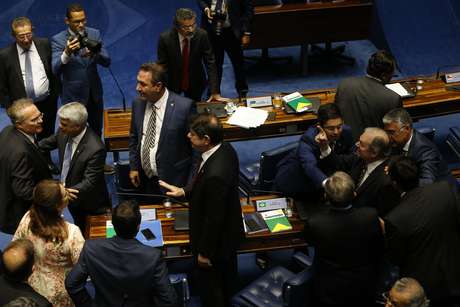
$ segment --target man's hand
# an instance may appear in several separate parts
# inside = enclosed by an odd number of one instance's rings
[[[176,198],[185,196],[185,191],[181,188],[169,184],[161,180],[158,181],[158,182],[160,186],[164,188],[170,192],[166,192],[166,194],[167,196],[176,197]]]
[[[211,263],[210,259],[205,257],[200,254],[198,254],[197,261],[199,267],[204,268],[208,268],[212,267],[212,263]]]
[[[86,46],[83,50],[83,51],[81,55],[83,57],[92,57],[93,55],[93,54]]]
[[[129,177],[133,186],[138,187],[139,187],[140,183],[140,179],[139,172],[137,171],[130,171],[129,173]]]
[[[206,15],[209,20],[212,20],[213,18],[211,14],[211,11],[209,7],[206,7],[204,10],[204,11]]]
[[[64,189],[66,190],[67,194],[66,196],[68,197],[70,201],[73,201],[77,199],[78,197],[78,195],[79,191],[75,189],[69,188]]]
[[[80,45],[78,37],[76,37],[72,39],[67,41],[67,44],[64,51],[68,56],[70,56],[74,53],[80,49]]]
[[[318,125],[317,127],[318,129],[318,133],[315,137],[315,141],[319,146],[321,150],[326,150],[329,145],[329,141],[328,140],[327,135],[323,129],[323,128]]]
[[[245,47],[249,45],[250,41],[250,35],[244,34],[241,39],[241,43],[242,47]]]
[[[216,93],[217,94],[211,94],[211,96],[209,98],[206,102],[208,102],[208,103],[213,101],[224,102],[230,102],[231,100],[232,99],[222,97],[220,94]]]
[[[381,229],[382,229],[382,233],[385,234],[385,224],[384,220],[379,217],[379,221]]]

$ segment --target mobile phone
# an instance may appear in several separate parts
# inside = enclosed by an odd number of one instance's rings
[[[156,238],[154,234],[150,229],[146,228],[144,229],[142,229],[141,232],[145,238],[149,241],[154,240]]]

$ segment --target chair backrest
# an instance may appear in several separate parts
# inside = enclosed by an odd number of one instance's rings
[[[283,286],[283,298],[285,306],[294,307],[300,307],[309,306],[309,301],[311,296],[313,271],[312,267],[308,267],[301,272],[297,274],[292,278],[286,281]]]
[[[114,163],[115,169],[115,184],[117,191],[118,192],[122,192],[127,193],[134,192],[137,190],[136,189],[132,184],[129,178],[129,172],[130,170],[129,161],[125,160],[120,160]]]
[[[298,147],[298,140],[273,149],[261,153],[258,185],[260,189],[270,190],[277,171],[277,164],[291,151]]]

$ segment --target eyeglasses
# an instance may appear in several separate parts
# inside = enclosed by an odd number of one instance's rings
[[[386,132],[388,136],[394,136],[399,135],[402,131],[403,129],[407,127],[407,125],[404,125],[399,128],[400,129],[394,130],[385,130],[385,132]]]
[[[190,25],[179,25],[178,27],[183,30],[188,30],[188,29],[192,30],[196,27],[196,23],[194,23]]]
[[[341,125],[329,126],[324,126],[323,129],[329,131],[341,130],[343,128],[343,124],[339,124]]]
[[[31,119],[30,121],[35,124],[39,122],[39,121],[43,119],[44,113],[40,113],[37,117]]]
[[[28,33],[18,34],[15,35],[16,38],[20,40],[31,39],[33,35],[33,33],[31,32]]]

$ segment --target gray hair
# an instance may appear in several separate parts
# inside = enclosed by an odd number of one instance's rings
[[[382,120],[384,124],[397,123],[401,126],[408,126],[412,128],[412,119],[408,112],[405,109],[401,108],[395,108],[386,113]]]
[[[329,200],[336,204],[347,204],[351,202],[354,197],[355,185],[353,179],[346,173],[341,171],[337,171],[331,176],[327,180],[324,187],[327,196]]]
[[[196,13],[192,10],[188,8],[180,8],[176,10],[176,13],[174,19],[174,24],[175,26],[179,26],[179,21],[182,20],[189,20],[195,18],[196,18]]]
[[[428,307],[430,302],[427,298],[424,291],[423,287],[419,283],[418,281],[412,278],[405,277],[396,281],[391,290],[394,291],[406,294],[407,300],[404,304],[405,307]]]
[[[39,305],[35,300],[30,297],[22,296],[20,296],[15,299],[4,305],[2,306],[7,307],[39,307]]]
[[[15,125],[20,123],[25,120],[24,119],[24,110],[34,104],[33,100],[28,98],[22,98],[13,102],[13,103],[7,110],[7,114],[9,117],[13,125]]]
[[[389,138],[387,134],[383,129],[375,127],[367,127],[369,128],[365,128],[365,133],[370,133],[373,137],[371,142],[369,146],[371,151],[379,157],[383,157],[387,155],[388,155],[389,149]]]
[[[70,122],[81,126],[86,125],[88,114],[86,109],[84,105],[78,102],[72,102],[66,104],[59,108],[58,113],[59,118],[69,120]]]

